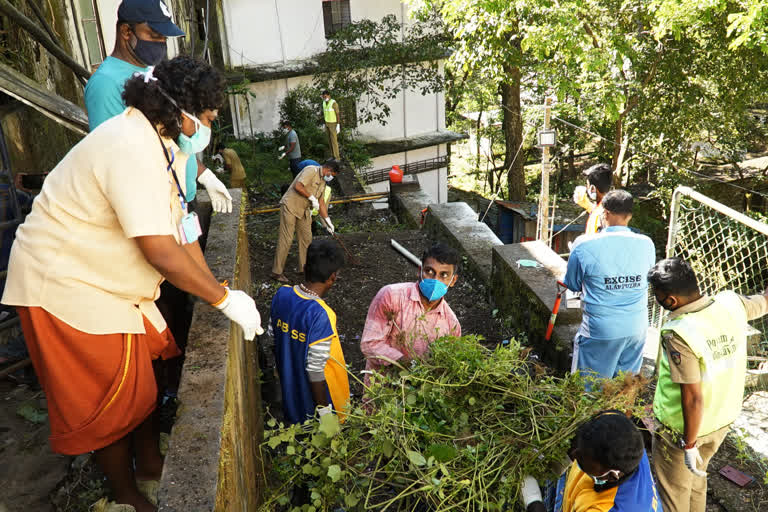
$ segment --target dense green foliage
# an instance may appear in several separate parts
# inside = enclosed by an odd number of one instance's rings
[[[315,84],[318,90],[328,89],[334,97],[356,100],[357,104],[357,114],[360,122],[377,122],[385,125],[390,112],[389,102],[406,90],[418,91],[425,95],[441,90],[443,85],[438,61],[447,55],[444,35],[438,17],[426,17],[419,23],[402,26],[395,15],[387,15],[379,21],[363,20],[351,24],[337,31],[328,41],[328,50],[317,57],[321,72],[315,76]]]
[[[367,394],[370,400],[365,407],[356,402],[342,426],[334,415],[287,427],[270,420],[264,450],[271,453],[270,494],[261,510],[320,511],[342,507],[348,511],[375,510],[506,510],[518,500],[520,482],[525,473],[541,478],[554,477],[578,426],[601,409],[630,407],[635,395],[624,388],[621,381],[608,382],[602,392],[585,393],[580,376],[550,377],[525,357],[527,353],[516,343],[491,351],[483,347],[473,335],[460,338],[443,338],[432,343],[430,358],[377,375]],[[300,488],[306,490],[306,501],[291,505],[291,494],[299,495]]]
[[[506,117],[503,124],[506,136],[505,168],[510,168],[511,157],[523,143],[523,155],[531,146],[514,120],[519,117],[531,124],[541,126],[542,111],[537,108],[548,94],[556,96],[553,125],[559,132],[560,146],[568,144],[565,157],[572,151],[591,151],[594,160],[612,161],[623,184],[647,180],[664,188],[693,179],[686,169],[694,169],[702,161],[694,142],[706,142],[721,162],[736,163],[747,150],[762,149],[765,129],[756,123],[749,110],[766,102],[765,83],[768,66],[765,39],[766,9],[763,2],[635,0],[546,0],[499,2],[492,0],[411,0],[415,6],[428,12],[438,9],[456,42],[450,65],[455,90],[448,97],[465,97],[475,102],[474,81],[461,78],[476,76],[498,87],[496,103]],[[512,179],[519,180],[523,172],[512,165]],[[558,119],[566,120],[592,133],[572,128]],[[510,182],[510,197],[519,186]],[[519,90],[515,94],[516,78],[519,74]]]

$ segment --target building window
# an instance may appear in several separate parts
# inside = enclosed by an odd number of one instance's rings
[[[358,124],[356,102],[352,99],[339,99],[338,102],[342,126],[346,128],[357,128]]]
[[[104,59],[106,55],[98,13],[98,8],[96,7],[95,0],[78,0],[79,12],[83,34],[87,47],[88,57],[91,69],[95,69]]]
[[[325,32],[326,39],[332,37],[335,32],[351,24],[350,5],[350,0],[322,0]]]

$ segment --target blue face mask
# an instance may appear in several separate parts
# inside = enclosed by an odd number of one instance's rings
[[[177,143],[182,151],[188,155],[192,155],[202,151],[208,146],[211,136],[211,129],[203,124],[198,118],[186,112],[182,111],[184,115],[194,121],[196,126],[196,131],[192,136],[188,136],[183,133],[180,133]]]
[[[437,279],[424,279],[423,276],[419,283],[419,289],[426,299],[431,302],[441,299],[448,291],[448,285]]]

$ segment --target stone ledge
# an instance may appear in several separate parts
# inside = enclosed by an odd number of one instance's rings
[[[492,256],[492,251],[494,247],[502,245],[501,241],[486,224],[478,222],[477,215],[466,202],[452,202],[440,204],[430,204],[424,226],[433,238],[442,240],[459,250],[462,255],[467,257],[468,265],[467,270],[487,285],[491,282]]]
[[[417,183],[401,184],[390,184],[390,206],[397,216],[401,223],[405,224],[409,228],[418,230],[421,226],[421,211],[429,206],[433,201],[429,195],[422,191]]]
[[[454,132],[445,130],[422,134],[410,137],[396,139],[363,141],[371,157],[381,156],[419,149],[447,143],[455,142],[469,138],[468,134]]]
[[[255,364],[254,343],[244,341],[241,329],[212,307],[199,301],[194,306],[182,377],[178,395],[179,407],[171,434],[159,491],[159,510],[167,512],[222,510],[254,510],[259,498],[258,474],[261,466],[258,457],[258,444],[261,437],[260,398],[255,382],[258,369]],[[220,280],[228,279],[233,288],[250,291],[249,254],[243,215],[247,203],[241,189],[229,189],[233,199],[233,213],[210,215],[210,203],[202,192],[198,198],[198,214],[210,220],[206,243],[205,258],[214,276]]]
[[[567,309],[563,299],[551,339],[548,343],[543,342],[557,293],[556,280],[564,278],[567,263],[542,242],[535,241],[494,247],[493,252],[493,267],[491,293],[496,306],[502,314],[511,318],[512,322],[520,331],[528,333],[528,341],[543,358],[545,362],[561,373],[570,370],[572,342],[581,322],[581,311],[577,309]],[[526,259],[536,261],[542,265],[534,268],[517,266],[517,260]]]

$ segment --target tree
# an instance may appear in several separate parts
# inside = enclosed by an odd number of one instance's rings
[[[454,52],[451,58],[455,70],[496,84],[501,97],[502,121],[505,143],[504,169],[509,169],[507,178],[508,194],[511,200],[525,199],[525,180],[523,166],[526,154],[523,150],[523,120],[520,95],[524,61],[521,49],[520,12],[517,5],[525,2],[490,0],[413,0],[413,4],[417,13],[430,13],[439,11],[453,39]]]
[[[381,21],[365,20],[353,23],[335,32],[328,42],[328,50],[317,57],[320,72],[315,77],[317,89],[327,89],[339,97],[357,99],[357,113],[360,121],[386,124],[390,111],[388,102],[406,90],[417,90],[424,94],[434,93],[442,89],[443,84],[438,63],[447,56],[446,42],[439,18],[426,16],[417,23],[408,25],[405,31],[394,15],[387,15]]]

